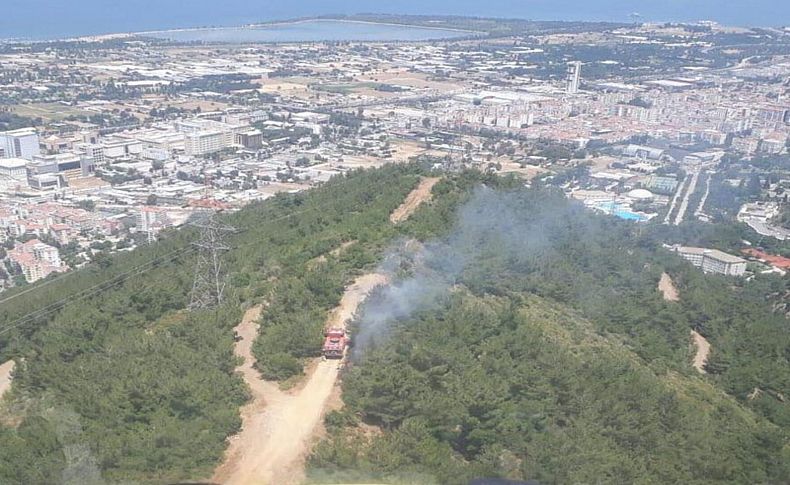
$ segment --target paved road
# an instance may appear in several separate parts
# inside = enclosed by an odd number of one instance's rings
[[[674,195],[669,208],[668,209],[663,222],[665,224],[669,224],[671,215],[685,187],[686,178],[680,181],[677,189]]]
[[[674,221],[674,225],[678,225],[682,222],[688,207],[689,202],[690,198],[693,194],[695,192],[700,172],[699,169],[693,169],[691,179],[685,195],[682,201],[676,217]]]
[[[701,200],[697,209],[695,210],[694,214],[698,219],[703,213],[704,207],[710,191],[710,183],[712,175],[708,174],[705,185],[705,192]]]

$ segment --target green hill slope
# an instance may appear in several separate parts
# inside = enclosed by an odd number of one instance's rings
[[[327,417],[331,438],[317,449],[312,460],[315,481],[358,479],[413,483],[464,483],[474,476],[495,476],[565,483],[782,483],[789,475],[788,404],[782,400],[790,375],[788,321],[764,299],[768,289],[786,287],[788,281],[764,276],[749,282],[704,275],[660,247],[653,234],[645,238],[639,226],[592,214],[551,191],[514,188],[505,181],[487,181],[488,188],[473,189],[457,209],[454,224],[413,254],[392,254],[400,261],[400,281],[367,303],[357,322],[362,349],[356,351],[356,363],[344,378],[345,410]],[[713,341],[712,363],[707,376],[700,376],[690,365],[689,331],[696,327]],[[681,301],[665,302],[656,288],[661,273],[668,270],[680,283]],[[762,385],[781,393],[752,399],[740,390]],[[417,227],[434,217],[428,208],[410,222]]]
[[[788,474],[784,432],[699,378],[671,372],[655,373],[622,344],[595,334],[593,325],[573,313],[537,297],[474,296],[465,290],[456,290],[437,308],[401,322],[389,345],[375,349],[346,375],[344,388],[347,410],[328,417],[334,439],[321,444],[312,457],[313,477],[318,481],[366,478],[396,483],[414,476],[413,483],[465,483],[473,477],[490,476],[537,480],[546,483],[779,483]],[[379,436],[357,426],[356,415],[384,430]]]
[[[11,398],[9,423],[24,418],[20,426],[0,426],[0,484],[59,483],[62,476],[92,470],[110,480],[163,483],[209,476],[226,446],[225,438],[240,428],[239,407],[248,399],[242,379],[234,375],[233,332],[243,306],[258,302],[265,296],[274,301],[298,295],[292,289],[300,288],[298,304],[286,307],[278,316],[291,332],[292,340],[281,342],[282,356],[296,363],[288,368],[293,374],[301,371],[297,358],[318,353],[321,341],[302,337],[320,334],[323,318],[301,318],[323,314],[341,296],[343,285],[356,271],[377,260],[377,248],[395,233],[387,218],[419,180],[415,167],[391,167],[336,179],[308,193],[280,196],[223,218],[242,230],[228,240],[233,249],[226,255],[230,290],[226,305],[213,312],[186,313],[195,253],[186,250],[195,235],[192,229],[177,230],[159,244],[107,259],[106,264],[81,270],[7,301],[0,310],[0,359],[15,358],[18,364]],[[359,240],[357,247],[317,268],[306,263],[347,240]],[[175,252],[177,258],[159,259],[143,273],[117,278],[158,256]],[[19,317],[56,302],[53,311],[19,323]],[[97,292],[90,289],[104,280],[114,282]]]
[[[263,374],[281,380],[301,374],[304,361],[320,352],[322,322],[354,276],[383,263],[398,282],[394,292],[369,300],[374,305],[411,288],[413,300],[375,333],[367,323],[372,306],[360,316],[354,368],[343,378],[347,410],[327,417],[336,440],[321,444],[312,460],[316,478],[337,472],[456,484],[466,477],[485,475],[537,478],[547,482],[782,482],[788,473],[788,404],[779,398],[790,394],[790,335],[784,315],[773,314],[763,295],[787,289],[787,279],[761,277],[749,283],[701,275],[661,247],[655,234],[626,222],[592,214],[550,190],[525,190],[518,181],[469,172],[445,176],[433,189],[433,199],[402,224],[392,225],[388,217],[426,172],[411,164],[353,173],[305,193],[279,196],[222,218],[242,230],[230,238],[226,259],[230,291],[225,305],[215,311],[189,314],[185,310],[192,278],[194,230],[188,228],[167,234],[163,241],[0,299],[0,360],[16,358],[18,370],[11,395],[0,411],[0,483],[60,483],[66,476],[78,483],[109,482],[164,483],[208,477],[222,455],[226,438],[240,427],[239,408],[248,395],[234,368],[232,329],[245,307],[266,301],[263,330],[253,348]],[[690,366],[688,334],[693,327],[705,335],[713,346],[708,375],[700,377]],[[679,303],[665,302],[655,288],[662,271],[669,271],[682,293]],[[404,240],[418,241],[406,256],[390,250]],[[748,395],[756,386],[765,391],[753,400]],[[49,309],[24,319],[32,310]]]

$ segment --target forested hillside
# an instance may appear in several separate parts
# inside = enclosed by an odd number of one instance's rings
[[[171,231],[158,243],[0,298],[0,362],[14,357],[18,368],[11,393],[0,410],[0,483],[168,483],[206,478],[220,459],[228,437],[240,428],[239,408],[249,397],[242,380],[234,374],[233,330],[244,308],[263,303],[261,333],[253,348],[264,377],[281,380],[298,378],[308,357],[318,356],[324,319],[355,275],[376,268],[390,273],[394,283],[370,298],[356,319],[357,339],[353,361],[343,380],[345,408],[326,417],[333,439],[320,443],[311,459],[313,479],[372,478],[383,482],[460,483],[473,476],[532,478],[547,483],[594,482],[782,483],[789,474],[790,380],[788,323],[763,296],[788,290],[788,278],[762,276],[748,282],[703,275],[663,248],[658,231],[589,212],[551,189],[524,189],[518,180],[471,172],[445,175],[433,189],[433,200],[397,226],[388,219],[427,170],[414,164],[353,173],[301,194],[282,195],[221,218],[240,230],[229,238],[231,249],[226,255],[230,291],[225,305],[213,312],[185,312],[192,276],[194,230]],[[713,348],[706,376],[690,367],[689,330],[705,334]],[[662,272],[669,272],[681,292],[680,302],[665,302],[655,287]]]
[[[369,301],[356,322],[361,334],[375,327],[374,343],[360,352],[344,379],[345,409],[326,418],[334,439],[323,442],[311,457],[315,481],[364,479],[412,483],[463,483],[477,475],[539,480],[546,483],[782,483],[790,476],[786,395],[790,389],[788,321],[768,304],[764,296],[787,285],[787,279],[763,276],[749,282],[704,275],[661,248],[655,233],[616,219],[593,215],[551,191],[514,189],[505,182],[488,180],[489,189],[476,189],[458,210],[451,229],[438,232],[418,250],[399,255],[401,281]],[[710,338],[713,349],[707,376],[699,376],[690,366],[689,330],[693,328]],[[679,281],[681,301],[666,302],[655,287],[664,270]],[[427,208],[410,222],[417,235],[436,214]],[[429,291],[430,300],[413,297]]]
[[[392,337],[392,344],[376,350],[347,374],[344,397],[349,410],[328,418],[338,438],[319,447],[313,457],[315,478],[385,480],[411,478],[412,483],[465,483],[480,475],[538,479],[542,483],[721,483],[780,483],[788,474],[784,432],[744,408],[701,379],[689,378],[674,371],[657,373],[616,340],[598,337],[589,322],[541,298],[480,296],[459,289],[435,309],[407,320]],[[355,411],[367,422],[384,430],[381,436],[356,426]],[[355,470],[337,476],[327,470]]]
[[[106,480],[163,483],[209,476],[225,448],[225,438],[240,427],[239,408],[248,396],[242,381],[232,373],[235,365],[232,328],[238,322],[242,307],[268,297],[273,303],[298,296],[298,305],[289,305],[276,317],[293,332],[292,339],[280,343],[284,353],[264,362],[273,368],[289,356],[316,355],[321,342],[302,338],[306,334],[319,335],[323,311],[342,294],[342,288],[354,270],[376,261],[377,242],[386,237],[388,216],[417,182],[417,167],[391,167],[335,179],[309,193],[279,196],[223,218],[241,230],[229,239],[232,249],[226,256],[231,291],[226,305],[216,311],[192,313],[184,311],[191,283],[194,256],[187,243],[196,236],[191,229],[176,231],[154,246],[107,259],[107,263],[75,272],[35,290],[7,297],[0,306],[0,359],[15,358],[18,364],[10,403],[0,413],[0,484],[60,483],[64,476],[76,477],[74,483],[87,483],[101,474]],[[308,262],[350,239],[361,242],[337,260],[319,266]],[[19,320],[22,315],[54,303],[53,311],[38,318]],[[90,289],[106,280],[114,283],[98,293]],[[302,369],[289,360],[291,374]]]

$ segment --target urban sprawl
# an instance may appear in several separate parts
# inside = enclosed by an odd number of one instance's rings
[[[162,232],[188,223],[209,209],[231,211],[282,192],[302,191],[350,170],[416,160],[447,172],[472,168],[519,177],[527,184],[555,185],[588,208],[644,224],[680,225],[687,221],[746,223],[755,234],[737,254],[679,244],[670,248],[704,271],[739,276],[755,271],[785,272],[790,261],[761,248],[761,241],[790,238],[788,136],[790,132],[790,30],[732,29],[705,22],[692,25],[573,25],[431,42],[259,44],[177,43],[134,34],[50,42],[0,43],[0,289],[23,285],[101,260],[107,252],[126,251],[156,240]]]

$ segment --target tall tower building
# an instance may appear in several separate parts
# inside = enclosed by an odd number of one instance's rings
[[[29,160],[40,154],[39,139],[37,132],[34,128],[25,128],[4,132],[0,132],[0,151],[4,158],[19,158]]]
[[[581,69],[582,63],[578,61],[568,62],[567,68],[566,87],[566,94],[574,94],[578,93],[581,77]]]

